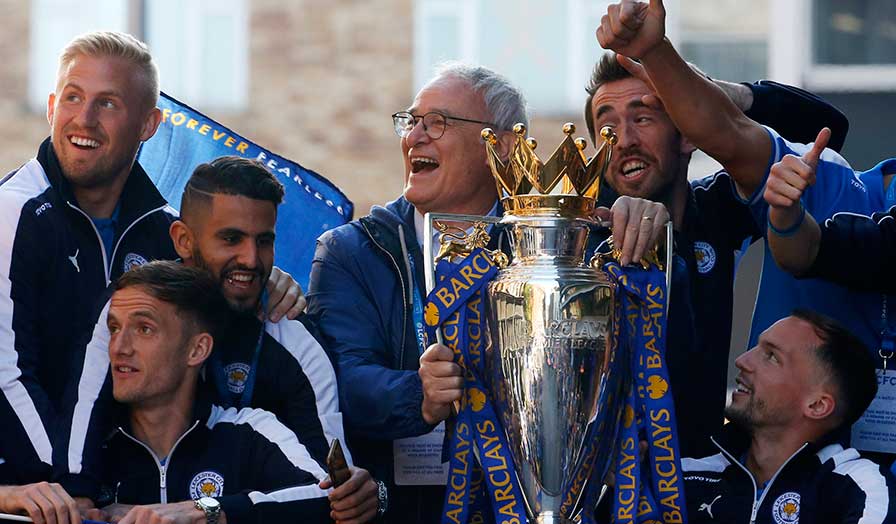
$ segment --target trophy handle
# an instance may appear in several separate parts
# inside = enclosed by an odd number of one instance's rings
[[[664,265],[660,266],[660,270],[665,273],[665,280],[667,288],[666,293],[666,301],[667,307],[670,302],[670,298],[672,287],[672,271],[674,240],[674,230],[672,220],[666,222],[665,227],[665,238],[660,240],[657,246],[650,250],[646,256],[639,262],[646,268],[651,264],[659,265],[659,259],[660,247],[664,247]],[[618,255],[614,248],[613,253],[594,254],[589,264],[593,267],[598,267],[602,265],[602,260],[606,258],[615,259]],[[609,222],[596,222],[595,226],[609,228]],[[668,318],[668,306],[666,309],[666,315]]]

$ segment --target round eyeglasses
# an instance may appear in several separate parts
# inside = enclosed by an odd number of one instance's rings
[[[429,112],[423,115],[413,115],[412,113],[402,111],[392,115],[393,123],[395,132],[399,137],[404,138],[408,136],[417,124],[418,122],[422,121],[424,132],[433,140],[437,140],[444,134],[449,120],[454,120],[462,122],[476,123],[497,128],[497,124],[489,122],[452,116],[437,112]]]

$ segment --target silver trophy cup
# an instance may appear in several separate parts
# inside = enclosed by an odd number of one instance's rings
[[[512,262],[489,284],[487,306],[486,387],[506,434],[530,521],[542,524],[572,524],[582,508],[590,479],[603,479],[615,458],[625,399],[632,382],[630,355],[616,344],[614,309],[615,285],[601,269],[598,257],[585,261],[589,233],[596,225],[592,215],[600,178],[608,167],[615,138],[610,128],[601,129],[602,146],[589,163],[584,155],[584,139],[572,140],[573,124],[564,125],[565,140],[545,164],[534,154],[535,140],[525,138],[525,126],[515,126],[516,140],[506,160],[502,160],[496,135],[489,129],[483,131],[490,162],[504,209],[504,218],[435,214],[426,217],[425,249],[427,261],[433,261],[432,227],[444,221],[454,223],[455,234],[443,235],[439,257],[459,255],[458,240],[465,238],[458,223],[477,223],[467,236],[477,238],[480,245],[468,244],[468,250],[482,246],[481,232],[490,227],[491,236],[507,234],[512,248]],[[433,287],[432,265],[428,263],[428,287]]]

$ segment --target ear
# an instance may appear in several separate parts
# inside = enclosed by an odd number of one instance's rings
[[[836,407],[836,403],[834,397],[830,393],[822,391],[816,395],[804,409],[804,415],[810,419],[819,421],[828,418],[833,414]]]
[[[178,256],[186,263],[191,262],[195,244],[195,238],[193,232],[187,224],[180,220],[175,220],[169,228],[169,234],[171,238]]]
[[[190,342],[187,364],[191,367],[199,367],[205,362],[210,355],[213,347],[213,337],[208,333],[200,333],[193,336]]]
[[[53,119],[55,110],[55,92],[51,92],[48,97],[47,108],[47,117],[48,123],[52,126]]]
[[[153,107],[146,116],[141,131],[140,140],[145,141],[152,137],[156,132],[161,121],[161,112],[157,107]]]

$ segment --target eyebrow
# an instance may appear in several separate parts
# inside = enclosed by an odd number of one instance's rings
[[[641,108],[654,109],[649,106],[639,99],[633,100],[626,105],[627,108],[632,109],[639,109]],[[609,112],[613,110],[612,106],[608,104],[603,105],[599,106],[596,116],[598,118]]]
[[[440,108],[432,108],[425,113],[439,113],[445,116],[449,116],[454,114],[453,112],[444,108]],[[406,111],[413,114],[419,108],[414,107],[406,109]]]
[[[113,90],[106,90],[98,93],[97,92],[97,96],[112,96],[118,98],[123,98],[123,93]],[[75,82],[68,82],[62,86],[63,91],[64,90],[70,87],[82,92],[86,90]]]
[[[156,316],[149,310],[139,310],[126,316],[130,319],[137,318],[143,318],[155,321],[157,320]],[[111,321],[119,322],[118,316],[117,316],[110,310],[107,316],[107,323]]]
[[[229,235],[235,235],[243,237],[252,236],[247,232],[237,228],[223,228],[215,232],[215,236],[221,237]],[[276,235],[274,231],[265,231],[255,236],[262,238],[276,238]]]
[[[765,346],[765,348],[774,350],[780,353],[785,354],[789,351],[783,347],[776,344],[772,342],[767,339],[764,339],[760,337],[759,342],[761,345]]]

